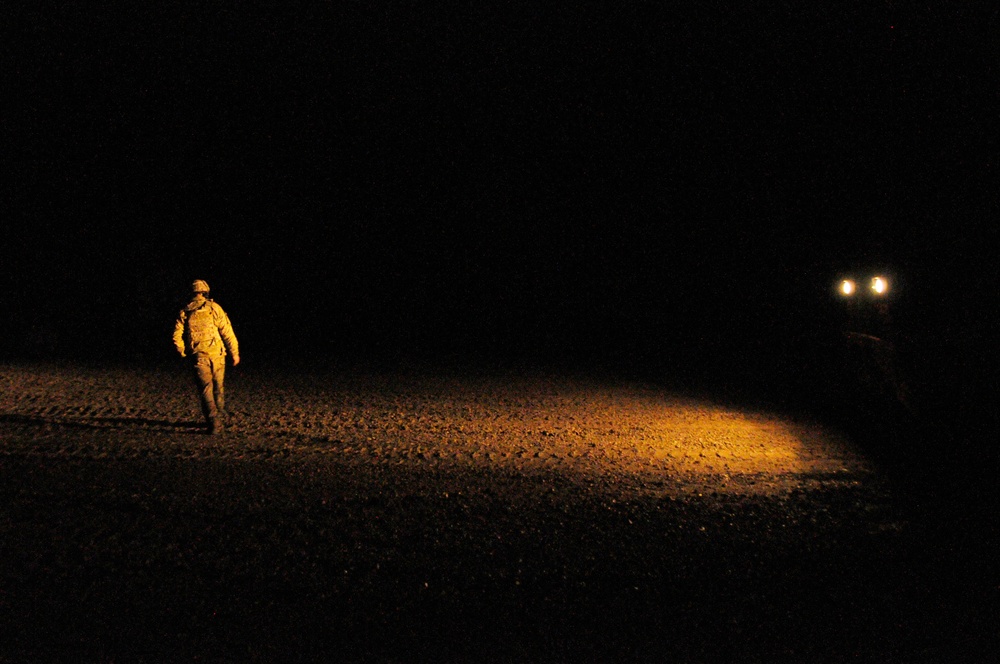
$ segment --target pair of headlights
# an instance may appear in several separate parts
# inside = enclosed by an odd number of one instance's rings
[[[889,282],[885,277],[879,276],[874,276],[868,283],[868,288],[867,293],[872,296],[879,297],[885,296],[890,291]],[[858,282],[853,279],[848,278],[842,280],[838,286],[838,293],[844,297],[853,297],[859,294],[859,287]]]

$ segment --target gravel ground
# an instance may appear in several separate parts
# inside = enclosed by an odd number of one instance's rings
[[[818,421],[703,400],[637,382],[517,374],[505,376],[352,373],[300,374],[231,370],[228,383],[232,415],[225,434],[205,436],[188,376],[178,371],[38,365],[0,365],[0,661],[173,662],[177,661],[540,662],[829,662],[1000,661],[996,531],[983,526],[985,508],[903,489],[845,436]]]

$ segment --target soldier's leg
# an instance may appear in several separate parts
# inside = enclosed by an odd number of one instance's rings
[[[227,414],[225,404],[225,392],[224,388],[225,368],[225,357],[221,356],[213,360],[214,400],[218,414],[224,418]]]
[[[196,358],[195,363],[195,373],[198,386],[200,391],[199,396],[202,412],[208,424],[211,425],[212,421],[217,417],[217,408],[214,393],[214,384],[212,362],[208,356],[199,354]]]

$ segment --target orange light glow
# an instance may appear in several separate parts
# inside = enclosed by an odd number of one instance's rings
[[[854,294],[856,290],[856,285],[854,281],[847,279],[841,282],[839,290],[842,295],[846,296],[850,296]]]
[[[755,409],[740,409],[643,383],[540,376],[480,378],[395,376],[372,381],[321,374],[296,378],[294,411],[273,378],[261,374],[240,386],[247,404],[227,433],[229,440],[243,440],[268,454],[302,455],[303,461],[321,455],[335,463],[385,465],[427,475],[472,469],[562,477],[591,488],[612,487],[623,496],[680,495],[705,492],[747,495],[780,495],[804,486],[854,483],[871,472],[868,464],[847,439],[823,425]],[[116,401],[152,422],[162,411],[170,421],[184,421],[192,406],[167,372],[140,374],[131,370],[10,367],[0,363],[0,384],[19,385],[27,389],[0,390],[0,412],[35,421],[68,426],[60,435],[104,435],[112,448],[144,450],[151,440],[139,434],[120,437],[111,422],[118,422]],[[154,405],[144,402],[141,389],[122,390],[122,385],[142,386],[164,396]],[[206,454],[228,454],[226,446],[203,448]],[[18,449],[13,441],[3,440],[3,449]]]
[[[885,295],[888,291],[888,283],[886,279],[880,276],[872,279],[871,286],[872,291],[877,295]]]

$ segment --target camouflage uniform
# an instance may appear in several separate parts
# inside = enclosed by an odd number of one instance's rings
[[[196,381],[200,394],[201,408],[211,434],[221,429],[220,419],[226,415],[224,390],[225,360],[226,352],[232,355],[234,366],[239,363],[239,351],[238,342],[227,315],[220,305],[208,298],[208,285],[199,280],[193,283],[194,296],[188,305],[180,311],[173,331],[173,343],[181,357],[192,357]]]

